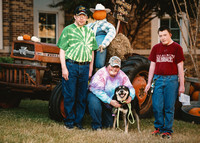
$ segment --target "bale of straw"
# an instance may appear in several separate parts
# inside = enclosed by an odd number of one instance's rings
[[[118,56],[121,60],[125,60],[125,56],[126,54],[130,54],[133,53],[133,49],[132,48],[129,40],[126,36],[121,33],[117,34],[116,36],[110,44],[107,50],[107,61],[108,61],[110,57],[114,56]]]

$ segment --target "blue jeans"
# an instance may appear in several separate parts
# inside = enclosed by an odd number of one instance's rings
[[[107,51],[107,49],[104,49],[104,50],[101,54],[100,51],[96,51],[95,54],[95,65],[94,63],[95,67],[96,68],[103,68],[101,67],[105,66],[106,57]],[[102,43],[106,35],[97,35],[96,38],[97,44],[99,47]]]
[[[62,78],[62,93],[64,97],[64,108],[66,116],[65,120],[64,118],[64,123],[69,126],[74,126],[72,125],[77,124],[81,125],[83,117],[85,112],[87,96],[87,92],[89,73],[89,64],[85,65],[80,65],[68,62],[66,62],[66,65],[69,72],[69,77],[68,75],[69,80],[64,80],[66,79]]]
[[[96,95],[91,92],[89,92],[87,99],[89,112],[92,119],[92,129],[96,130],[96,129],[104,127],[106,128],[108,127],[112,127],[113,125],[113,118],[112,114],[111,109],[108,109]]]
[[[154,79],[157,79],[155,83],[155,87],[152,98],[153,110],[155,119],[154,124],[154,125],[156,129],[159,128],[161,132],[167,132],[172,133],[173,131],[172,129],[174,118],[175,103],[177,98],[178,92],[178,85],[179,87],[178,80],[178,76],[176,75],[163,76],[159,75],[154,75]]]
[[[107,49],[104,49],[104,50],[101,54],[100,51],[96,51],[95,60],[95,67],[99,69],[100,68],[104,67],[105,65],[106,57],[107,53]]]

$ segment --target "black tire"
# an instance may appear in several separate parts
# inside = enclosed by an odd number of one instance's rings
[[[49,100],[49,115],[51,119],[58,121],[62,121],[63,119],[64,114],[63,112],[62,114],[63,110],[62,108],[61,110],[61,101],[63,101],[62,88],[62,82],[60,82],[53,90],[51,96]],[[64,106],[62,107],[63,109],[64,108]]]
[[[18,107],[21,101],[21,96],[18,94],[13,92],[1,91],[1,94],[4,95],[0,97],[0,107],[5,109],[10,108],[14,108]]]
[[[48,104],[49,111],[49,115],[51,119],[54,119],[54,116],[55,112],[53,108],[54,107],[54,103],[53,100],[54,96],[53,96],[57,90],[58,88],[59,87],[61,86],[59,85],[60,83],[57,85],[55,86],[51,93],[51,95],[49,99],[49,106]]]
[[[141,118],[151,117],[152,115],[152,96],[150,93],[146,94],[144,92],[145,87],[147,83],[148,77],[149,65],[150,67],[150,61],[146,58],[140,55],[135,55],[128,58],[127,59],[127,60],[122,62],[122,71],[124,71],[126,73],[134,87],[137,92],[136,93],[137,98],[138,98],[140,109],[139,113]],[[142,83],[140,81],[141,79]]]

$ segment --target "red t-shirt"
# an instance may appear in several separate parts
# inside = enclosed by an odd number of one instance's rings
[[[182,48],[178,43],[174,42],[172,44],[168,45],[164,45],[161,43],[155,45],[152,50],[149,57],[149,60],[155,62],[156,64],[155,70],[154,74],[161,75],[177,75],[178,73],[178,69],[177,64],[185,60],[184,57]]]

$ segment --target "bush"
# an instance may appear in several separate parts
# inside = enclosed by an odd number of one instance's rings
[[[0,63],[13,63],[13,58],[9,57],[0,57]]]

